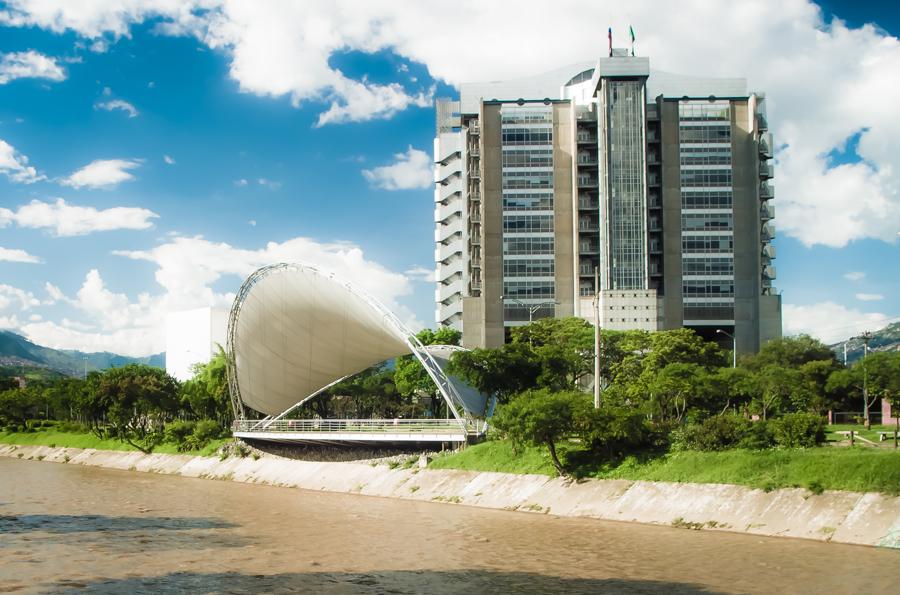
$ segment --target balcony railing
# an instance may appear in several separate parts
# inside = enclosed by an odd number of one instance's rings
[[[598,180],[595,178],[584,176],[578,176],[578,186],[584,188],[590,188],[598,186]]]
[[[578,144],[588,144],[597,143],[597,138],[595,135],[585,134],[579,134],[576,136]]]
[[[760,200],[770,200],[774,198],[774,186],[766,182],[762,182],[760,186]]]
[[[774,166],[770,163],[760,163],[759,168],[759,177],[762,179],[769,179],[774,177]]]

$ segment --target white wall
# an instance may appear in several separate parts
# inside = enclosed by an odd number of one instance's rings
[[[193,376],[192,368],[195,364],[208,362],[213,354],[219,350],[217,344],[224,348],[227,326],[228,311],[222,308],[210,308],[208,307],[168,314],[166,325],[166,370],[168,374],[182,381],[189,379]]]

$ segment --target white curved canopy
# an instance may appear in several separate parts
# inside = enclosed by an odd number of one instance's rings
[[[342,379],[391,358],[412,353],[420,359],[448,402],[463,409],[470,415],[484,415],[484,398],[478,399],[469,394],[460,395],[458,381],[448,379],[441,369],[450,355],[432,356],[394,315],[376,300],[354,286],[312,266],[300,264],[278,264],[259,269],[246,280],[235,300],[229,320],[228,341],[233,363],[230,381],[233,400],[268,415],[277,415],[310,398]]]

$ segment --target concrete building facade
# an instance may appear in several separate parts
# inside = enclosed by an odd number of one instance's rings
[[[461,329],[466,347],[494,347],[503,344],[509,328],[546,316],[579,316],[594,322],[594,299],[599,299],[602,328],[655,330],[688,327],[709,338],[733,336],[739,353],[756,352],[765,341],[781,336],[781,299],[774,287],[772,138],[767,126],[764,94],[747,92],[746,80],[687,77],[650,70],[649,59],[615,49],[610,56],[525,79],[461,85],[459,100],[438,100],[435,150],[436,323]]]

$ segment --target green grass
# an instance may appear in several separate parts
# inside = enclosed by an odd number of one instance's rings
[[[773,449],[762,451],[733,450],[718,452],[688,451],[641,458],[629,457],[615,465],[594,460],[586,461],[585,453],[572,444],[563,444],[559,449],[570,460],[578,460],[578,475],[597,478],[678,482],[735,484],[768,490],[786,487],[801,487],[816,491],[823,489],[900,494],[900,452],[890,449],[848,448]],[[556,475],[545,448],[528,447],[515,454],[507,441],[490,441],[438,457],[428,467],[435,468]]]
[[[896,430],[895,425],[881,425],[873,424],[870,430],[866,430],[863,425],[849,424],[835,424],[826,427],[826,439],[830,442],[842,442],[849,443],[849,436],[836,433],[840,431],[848,431],[853,430],[856,435],[874,442],[879,443],[880,439],[879,432],[884,431],[892,433]],[[886,445],[893,446],[893,438],[891,434],[881,445]]]
[[[0,432],[0,443],[24,445],[49,446],[124,451],[137,451],[137,449],[126,443],[111,439],[101,439],[90,433],[81,433],[61,432],[51,428],[40,428],[33,432]],[[164,443],[154,449],[154,453],[169,454],[188,454],[209,456],[230,439],[219,439],[211,442],[201,450],[179,453],[175,444]]]

